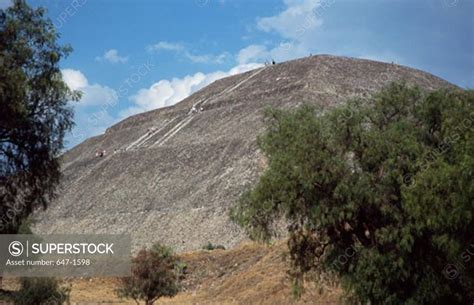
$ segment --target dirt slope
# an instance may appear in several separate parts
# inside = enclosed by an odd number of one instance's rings
[[[173,298],[160,300],[155,304],[266,304],[270,305],[305,304],[324,304],[343,305],[339,300],[340,291],[337,287],[325,286],[323,295],[318,293],[319,289],[313,285],[308,284],[306,292],[300,300],[295,300],[291,295],[290,281],[286,273],[286,264],[281,256],[286,248],[284,242],[280,242],[270,247],[254,244],[245,244],[230,250],[198,251],[182,254],[181,259],[188,265],[188,273],[183,285],[185,289]],[[72,286],[72,302],[78,304],[118,304],[134,304],[133,302],[118,299],[114,294],[114,290],[117,286],[118,281],[107,279],[92,279],[90,280],[77,280],[70,282]]]

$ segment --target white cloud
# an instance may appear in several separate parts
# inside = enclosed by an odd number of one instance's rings
[[[118,99],[117,93],[112,89],[108,87],[97,84],[93,84],[79,90],[83,91],[83,95],[80,104],[83,105],[104,105],[109,104],[113,105],[117,103]]]
[[[128,61],[128,57],[124,56],[120,56],[117,50],[115,49],[111,49],[107,51],[106,51],[103,56],[97,57],[95,58],[97,62],[98,61],[107,61],[111,63],[124,63]]]
[[[64,81],[69,87],[72,90],[76,90],[88,86],[88,81],[87,79],[82,72],[78,70],[68,69],[64,69],[60,72],[62,72],[62,77]]]
[[[300,57],[304,57],[315,51],[317,44],[315,40],[315,34],[322,24],[322,17],[327,9],[333,4],[335,0],[284,0],[285,9],[273,16],[270,16],[257,18],[256,25],[258,31],[277,33],[281,40],[276,45],[262,44],[256,44],[250,45],[240,50],[236,57],[238,63],[242,64],[250,62],[261,62],[274,59],[278,62],[284,61]]]
[[[221,64],[231,57],[228,52],[224,52],[220,54],[216,55],[210,54],[195,54],[187,49],[183,44],[174,42],[161,41],[157,43],[146,47],[146,51],[153,52],[167,51],[174,52],[183,58],[190,61],[194,63],[217,64]]]
[[[239,64],[244,64],[250,62],[260,61],[264,61],[269,59],[270,53],[265,46],[261,45],[250,45],[245,48],[241,49],[237,55],[237,60]]]
[[[183,56],[191,61],[191,62],[196,63],[208,63],[221,64],[225,62],[231,56],[228,52],[224,52],[218,55],[204,54],[206,55],[195,55],[187,51],[183,52]]]
[[[264,45],[250,45],[240,50],[236,57],[239,64],[244,64],[254,62],[262,62],[274,60],[278,62],[289,60],[294,58],[308,56],[310,50],[304,45],[300,43],[294,42],[282,42],[276,46],[272,48],[268,48]]]
[[[74,146],[82,142],[88,138],[104,133],[107,128],[114,124],[118,122],[118,119],[110,115],[108,111],[99,108],[91,111],[89,111],[83,108],[77,107],[74,114],[74,120],[76,124],[71,133],[66,137],[67,144],[68,148]]]
[[[70,103],[74,108],[74,120],[76,124],[71,134],[67,136],[68,147],[78,144],[88,138],[104,132],[109,127],[119,120],[110,114],[113,108],[118,103],[118,95],[116,91],[108,87],[96,83],[91,84],[86,77],[81,71],[72,69],[61,69],[63,79],[68,86],[73,90],[77,90],[82,91],[83,95],[80,101]]]
[[[78,70],[68,69],[64,69],[60,71],[62,72],[63,79],[68,86],[73,90],[77,90],[82,91],[83,94],[81,99],[77,105],[82,106],[93,106],[109,104],[115,104],[118,100],[118,96],[116,92],[112,89],[106,86],[103,86],[99,84],[90,84],[85,76],[82,72]]]
[[[174,78],[170,80],[161,80],[146,89],[141,89],[134,95],[130,99],[135,105],[121,112],[121,117],[126,117],[137,113],[173,105],[187,97],[198,90],[221,78],[228,76],[237,74],[260,67],[260,64],[251,63],[239,65],[227,71],[218,71],[206,74],[199,72],[192,75],[188,75],[183,78]]]
[[[318,9],[324,1],[322,0],[284,0],[285,4],[287,5],[286,9],[277,15],[268,17],[259,18],[257,21],[257,28],[268,33],[272,31],[276,32],[286,39],[300,40],[305,33],[305,32],[313,30],[322,24],[322,19],[319,18],[320,12]]]
[[[394,53],[372,50],[368,47],[366,50],[355,49],[350,47],[350,42],[345,42],[343,47],[341,44],[333,44],[328,50],[327,43],[323,43],[324,37],[329,35],[322,30],[323,19],[328,12],[337,1],[335,0],[283,0],[285,7],[283,10],[272,16],[257,18],[256,24],[257,30],[264,32],[277,34],[281,39],[279,44],[275,46],[263,45],[251,45],[241,50],[237,56],[238,63],[242,63],[261,60],[275,59],[278,62],[296,58],[305,57],[312,53],[325,52],[337,55],[347,55],[381,61],[390,62],[392,61],[401,62],[401,58]]]
[[[161,41],[155,44],[147,46],[147,50],[151,52],[154,51],[158,52],[159,51],[163,50],[168,51],[180,51],[184,49],[184,47],[182,44],[178,43],[172,43],[164,41]]]

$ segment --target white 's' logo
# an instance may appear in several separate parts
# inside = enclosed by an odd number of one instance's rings
[[[12,242],[11,242],[8,248],[9,252],[12,256],[17,257],[21,255],[23,253],[24,249],[22,243],[18,241],[14,241]]]

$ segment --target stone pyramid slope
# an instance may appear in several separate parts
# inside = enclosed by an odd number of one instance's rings
[[[109,128],[105,134],[88,139],[66,153],[63,159],[64,180],[59,198],[45,211],[37,214],[36,233],[130,233],[136,247],[159,241],[172,246],[178,251],[198,249],[207,242],[233,246],[245,238],[243,232],[228,220],[228,211],[245,188],[254,183],[265,166],[265,160],[257,150],[256,138],[264,129],[262,118],[263,110],[269,106],[284,108],[294,107],[302,103],[311,103],[329,107],[340,103],[353,96],[368,96],[393,80],[403,80],[430,90],[452,85],[441,79],[425,72],[392,64],[351,58],[319,55],[261,68],[219,80],[195,93],[174,106],[155,110],[130,117]],[[107,156],[100,158],[95,156],[96,150],[107,150]],[[204,111],[192,112],[193,104],[197,110],[202,107]]]

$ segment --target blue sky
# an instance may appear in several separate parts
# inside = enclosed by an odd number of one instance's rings
[[[84,92],[83,100],[75,105],[77,126],[68,137],[68,147],[78,144],[88,137],[101,133],[108,127],[129,115],[173,104],[218,78],[255,68],[271,58],[280,61],[316,54],[329,54],[365,58],[397,63],[428,71],[464,88],[474,88],[474,17],[474,1],[466,0],[235,0],[30,0],[30,5],[47,7],[48,14],[61,34],[61,42],[71,44],[75,50],[61,65],[66,82],[72,87]],[[0,0],[0,6],[6,7],[9,0]]]

